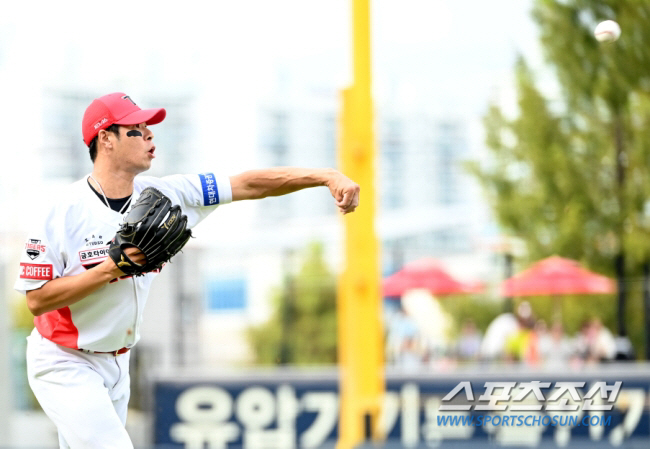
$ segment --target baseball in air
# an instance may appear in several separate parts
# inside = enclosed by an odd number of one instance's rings
[[[610,20],[606,20],[599,23],[596,27],[594,31],[595,38],[600,42],[611,42],[615,41],[619,38],[621,33],[621,29],[617,22]]]

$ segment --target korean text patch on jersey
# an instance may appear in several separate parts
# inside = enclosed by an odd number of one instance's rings
[[[219,204],[219,196],[216,179],[213,173],[207,173],[203,174],[199,174],[201,182],[204,201],[202,205],[207,206]]]
[[[53,280],[53,275],[52,264],[40,264],[20,263],[20,278],[24,279],[41,280]]]
[[[79,257],[82,264],[91,261],[103,261],[108,255],[108,246],[104,246],[102,247],[97,247],[89,249],[86,249],[79,251]]]

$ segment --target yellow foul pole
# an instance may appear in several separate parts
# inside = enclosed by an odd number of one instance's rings
[[[339,159],[342,171],[361,186],[360,206],[353,214],[344,216],[345,236],[345,266],[339,283],[338,298],[338,349],[340,372],[340,389],[341,395],[338,449],[351,449],[365,439],[367,429],[376,437],[373,429],[379,413],[380,400],[384,393],[383,358],[383,334],[381,320],[381,301],[379,289],[379,246],[375,228],[376,197],[375,188],[375,146],[371,89],[371,45],[369,0],[351,0],[353,8],[353,55],[354,77],[352,86],[343,90],[340,129]]]

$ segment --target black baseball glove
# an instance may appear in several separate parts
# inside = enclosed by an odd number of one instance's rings
[[[125,217],[121,226],[109,247],[109,255],[119,269],[127,275],[141,276],[148,272],[160,268],[182,249],[191,236],[191,230],[187,228],[187,217],[183,215],[180,206],[172,206],[171,200],[160,191],[152,187],[147,187],[142,191],[140,196]],[[142,264],[134,263],[123,250],[130,247],[136,247],[146,256],[146,262]]]

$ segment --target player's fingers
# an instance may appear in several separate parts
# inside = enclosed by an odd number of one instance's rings
[[[346,191],[343,195],[341,199],[338,201],[337,202],[337,206],[342,207],[346,207],[349,203],[350,199],[349,198],[350,196],[349,191]]]
[[[358,205],[359,197],[359,189],[357,188],[351,188],[347,190],[346,191],[344,197],[340,204],[344,206],[354,206]]]
[[[344,215],[355,211],[357,206],[356,204],[352,204],[346,207],[339,207],[340,212]]]
[[[359,189],[356,189],[353,194],[350,202],[350,206],[353,208],[355,208],[359,205],[360,193]]]
[[[143,254],[139,248],[135,247],[127,247],[129,248],[124,248],[124,253],[131,258],[132,257],[136,257],[138,256],[136,255]]]
[[[346,194],[345,190],[341,189],[337,189],[335,194],[334,195],[335,201],[336,199],[337,204],[341,204],[345,199],[345,194]]]
[[[146,262],[146,258],[145,254],[140,251],[137,247],[132,247],[124,249],[124,253],[134,262],[139,264],[143,264]]]

